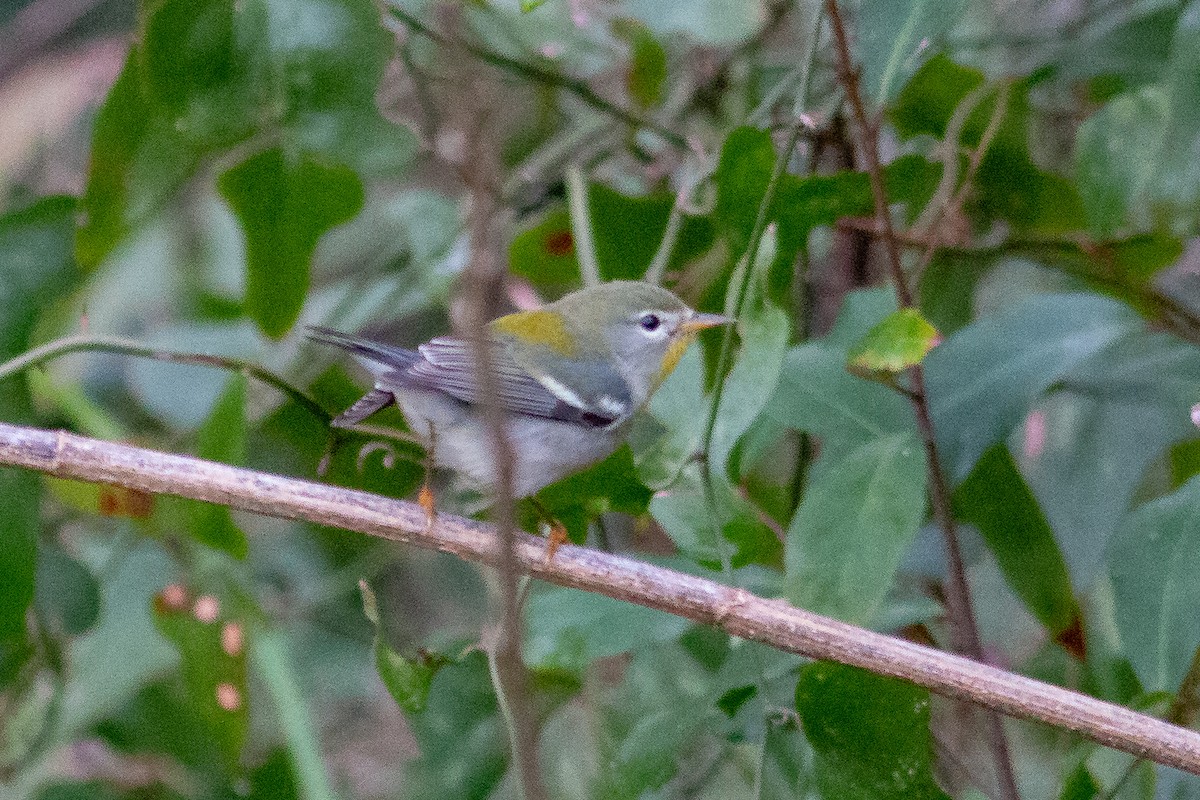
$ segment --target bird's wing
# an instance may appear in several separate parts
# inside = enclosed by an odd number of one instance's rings
[[[568,375],[562,380],[518,362],[504,343],[497,342],[492,345],[491,365],[496,378],[499,402],[510,412],[598,427],[606,427],[627,415],[630,410],[628,401],[620,403],[602,394],[603,402],[590,392],[576,388]],[[471,343],[452,337],[438,337],[419,347],[422,358],[406,372],[426,385],[469,403],[480,402]],[[619,385],[622,391],[615,394],[628,394],[623,381]]]
[[[623,381],[605,383],[606,391],[596,391],[593,385],[602,369],[611,369],[601,363],[576,365],[569,363],[555,365],[555,372],[564,375],[563,380],[557,380],[536,367],[531,369],[516,361],[506,343],[494,342],[491,363],[495,375],[500,403],[508,412],[596,427],[606,427],[629,414],[631,404]],[[468,404],[480,403],[472,345],[468,341],[451,337],[438,337],[419,347],[416,351],[376,342],[326,328],[309,327],[308,336],[317,341],[339,347],[349,352],[375,376],[378,388],[407,387],[437,391]]]

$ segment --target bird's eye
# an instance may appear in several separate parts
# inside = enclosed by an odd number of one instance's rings
[[[658,315],[651,313],[646,313],[640,317],[639,323],[643,329],[649,332],[652,332],[658,329],[662,323],[661,319]]]

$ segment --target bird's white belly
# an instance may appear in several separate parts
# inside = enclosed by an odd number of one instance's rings
[[[518,498],[531,495],[545,486],[601,460],[614,452],[622,440],[619,430],[590,429],[567,423],[532,417],[510,415],[507,419],[508,439],[514,453],[513,476],[513,495]],[[492,492],[496,483],[496,473],[487,426],[471,408],[432,393],[408,390],[396,399],[414,433],[432,450],[435,463],[467,478],[482,490]]]

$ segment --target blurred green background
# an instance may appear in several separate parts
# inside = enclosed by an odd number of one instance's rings
[[[418,449],[359,434],[331,442],[326,423],[364,390],[364,375],[298,333],[317,323],[409,346],[449,329],[472,244],[469,219],[482,190],[497,200],[509,270],[502,308],[528,308],[577,287],[591,270],[604,279],[656,277],[701,309],[720,311],[747,285],[732,360],[719,362],[719,333],[692,350],[640,420],[629,449],[541,494],[576,540],[709,577],[864,626],[947,648],[945,539],[930,519],[928,465],[910,402],[893,387],[921,359],[986,656],[999,666],[1194,725],[1200,684],[1200,450],[1192,408],[1200,401],[1200,205],[1200,3],[1121,0],[893,0],[842,4],[869,114],[880,126],[885,180],[918,310],[897,311],[852,114],[837,79],[830,29],[813,0],[545,0],[539,3],[382,0],[8,0],[0,3],[0,362],[67,336],[84,349],[0,376],[0,418],[298,476],[332,482],[410,498],[424,474]],[[498,585],[492,571],[442,555],[184,501],[0,470],[0,798],[7,800],[509,798],[517,792],[486,654]],[[783,654],[665,614],[536,583],[526,604],[526,640],[545,782],[552,798],[817,798],[999,797],[984,717],[904,684]],[[1040,726],[1008,721],[1012,766],[1024,797],[1200,798],[1200,781]],[[224,357],[227,369],[144,357],[139,348]],[[450,484],[438,483],[444,510],[475,510]],[[724,386],[711,441],[701,441],[716,383]],[[711,475],[691,456],[707,443]]]

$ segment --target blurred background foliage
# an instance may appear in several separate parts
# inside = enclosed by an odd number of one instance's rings
[[[529,307],[576,287],[586,278],[659,278],[697,306],[720,311],[746,286],[733,361],[720,363],[718,336],[691,351],[640,421],[629,449],[541,495],[577,541],[669,565],[917,641],[948,647],[945,540],[928,513],[929,467],[910,402],[894,387],[921,360],[985,654],[997,665],[1193,725],[1200,679],[1200,445],[1192,409],[1200,398],[1200,3],[1157,0],[894,0],[843,4],[869,110],[880,122],[885,179],[919,308],[897,311],[830,33],[813,0],[505,0],[3,0],[0,16],[0,360],[70,335],[85,349],[3,377],[0,418],[139,444],[406,497],[422,480],[420,451],[359,434],[331,441],[326,421],[356,398],[364,377],[297,334],[313,322],[413,345],[451,325],[455,284],[472,250],[466,220],[480,190],[499,198],[508,249],[507,307]],[[476,565],[304,524],[256,518],[217,507],[0,470],[0,795],[8,800],[499,798],[515,796],[506,736],[485,653],[497,578]],[[999,797],[981,715],[889,680],[785,655],[661,613],[539,584],[527,599],[527,648],[546,784],[553,798]],[[1200,798],[1200,781],[1035,725],[1007,722],[1011,761],[1024,797]],[[227,369],[161,358],[163,352],[222,356]],[[702,413],[723,386],[708,442]],[[442,507],[472,510],[446,485]],[[692,454],[708,444],[710,484]]]

